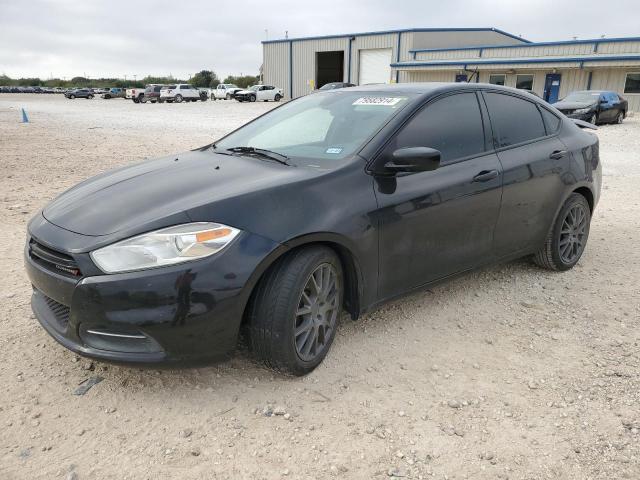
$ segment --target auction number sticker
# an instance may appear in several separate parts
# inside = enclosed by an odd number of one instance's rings
[[[358,105],[381,106],[394,106],[403,100],[405,98],[399,97],[362,97],[354,101],[352,105]]]

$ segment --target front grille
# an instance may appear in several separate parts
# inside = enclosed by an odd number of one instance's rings
[[[63,275],[76,278],[81,276],[81,273],[76,262],[71,256],[51,249],[31,239],[29,243],[29,255],[34,261],[43,267]]]
[[[574,110],[572,109],[568,109],[570,110],[559,110],[565,115],[569,115],[574,113]]]
[[[70,312],[70,308],[48,297],[40,292],[47,306],[53,315],[52,316],[56,323],[51,325],[63,334],[66,330],[69,322]]]

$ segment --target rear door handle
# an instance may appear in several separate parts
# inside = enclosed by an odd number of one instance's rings
[[[496,170],[491,170],[487,171],[485,170],[473,177],[473,181],[476,182],[484,182],[489,181],[498,177],[500,173]]]
[[[550,159],[559,159],[563,157],[567,154],[567,152],[563,150],[554,150],[549,156]]]

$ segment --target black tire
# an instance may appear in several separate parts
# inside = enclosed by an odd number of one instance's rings
[[[534,255],[534,262],[541,267],[552,270],[559,271],[565,271],[571,269],[578,262],[582,255],[587,244],[590,226],[591,214],[589,203],[585,197],[578,193],[572,193],[560,210],[549,233],[544,246],[541,250]],[[571,232],[572,228],[565,223],[569,218],[570,212],[578,210],[584,215],[584,228],[583,233],[577,234],[564,232]],[[568,247],[571,248],[572,258],[568,258],[563,254],[563,250]],[[574,237],[580,241],[580,245],[576,247],[574,252],[574,243],[571,239],[567,240],[567,237]]]
[[[179,94],[175,96],[173,101],[176,103],[181,103],[183,101],[183,97]]]
[[[275,103],[276,102],[279,102],[281,99],[282,98],[280,94],[276,94],[274,98]]]
[[[598,117],[597,113],[595,113],[590,117],[589,122],[590,123],[594,125],[597,125],[598,123]]]
[[[225,100],[230,100],[231,98],[231,96],[228,92],[225,97]]]
[[[615,123],[620,124],[622,124],[624,120],[625,116],[625,112],[624,111],[620,111],[616,117]]]
[[[326,247],[312,246],[294,251],[280,259],[265,273],[253,293],[247,309],[247,320],[246,337],[249,348],[255,358],[274,370],[299,376],[309,373],[321,363],[329,350],[334,338],[341,311],[344,287],[341,263],[334,251]],[[327,269],[336,280],[330,303],[336,307],[330,308],[332,325],[327,336],[323,334],[325,327],[315,325],[314,320],[316,313],[320,316],[320,311],[317,307],[305,318],[298,314],[304,298],[308,299],[313,296],[305,294],[313,276],[320,269]],[[312,358],[303,359],[299,349],[304,349],[312,335]],[[296,337],[294,330],[305,326],[297,324],[299,320],[312,326],[306,328]],[[295,339],[300,338],[306,331],[310,332],[302,340],[298,348]],[[323,308],[326,304],[321,301],[316,304]]]
[[[137,104],[140,101],[139,98],[133,97],[132,96],[132,101]]]
[[[89,95],[88,94],[87,99],[92,99],[95,97],[93,95]]]
[[[256,97],[255,95],[250,95],[249,100],[251,102],[255,102],[257,98]]]
[[[147,102],[147,98],[141,95],[139,98],[140,103],[146,104],[145,103]]]
[[[75,95],[73,95],[73,94],[69,96],[69,99],[75,99],[76,98]]]

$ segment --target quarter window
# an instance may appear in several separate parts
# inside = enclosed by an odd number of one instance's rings
[[[489,83],[491,84],[503,86],[505,85],[505,75],[503,74],[493,74],[495,75],[490,75],[489,79]]]
[[[551,134],[555,132],[558,128],[561,120],[557,116],[546,109],[541,107],[540,109],[546,129],[547,134]]]
[[[533,85],[534,75],[529,74],[516,75],[516,88],[526,90],[533,90]]]
[[[393,151],[400,148],[421,146],[433,148],[441,152],[441,162],[445,163],[485,151],[484,132],[481,114],[475,93],[463,93],[445,97],[426,106],[409,121],[390,143],[389,150]]]
[[[640,93],[640,73],[627,73],[625,83],[624,93]]]
[[[540,113],[536,105],[529,101],[510,95],[495,93],[486,93],[485,97],[489,114],[494,131],[495,140],[498,147],[506,147],[546,136],[544,124]]]

